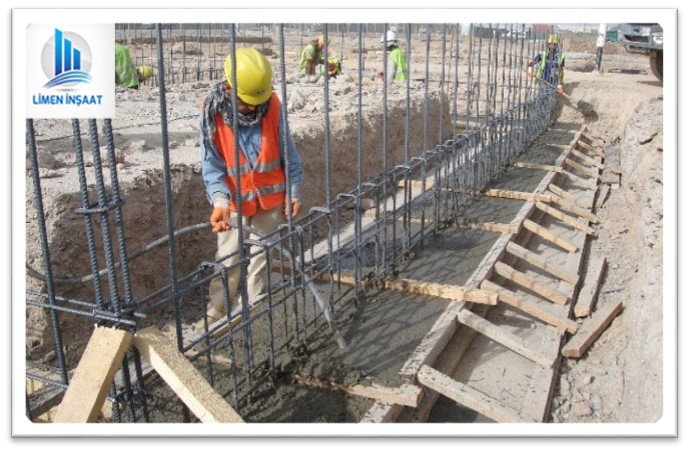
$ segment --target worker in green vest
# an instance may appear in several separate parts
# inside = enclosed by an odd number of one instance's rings
[[[398,47],[396,34],[393,30],[389,30],[386,34],[381,37],[381,43],[385,42],[387,49],[389,53],[388,57],[387,80],[388,83],[395,82],[405,82],[407,79],[407,71],[406,58],[402,50]],[[379,72],[379,77],[383,77],[383,73]]]
[[[138,89],[139,84],[151,77],[152,73],[151,67],[145,65],[137,67],[134,63],[130,55],[129,47],[127,45],[115,44],[115,77],[116,85],[127,88]]]
[[[314,39],[307,44],[302,51],[300,59],[299,70],[300,76],[307,78],[307,81],[318,81],[319,75],[316,71],[316,66],[324,63],[322,54],[324,47],[324,36],[321,35]]]

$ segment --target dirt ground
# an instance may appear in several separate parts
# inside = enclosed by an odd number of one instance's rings
[[[604,423],[654,422],[674,407],[662,406],[663,366],[670,357],[662,356],[663,317],[674,304],[663,299],[663,169],[675,162],[674,150],[663,150],[663,87],[649,72],[647,59],[612,51],[604,57],[603,74],[591,74],[593,57],[586,46],[564,42],[572,47],[566,79],[567,94],[558,110],[558,122],[587,124],[593,135],[599,137],[612,154],[619,153],[620,184],[596,213],[601,219],[590,252],[605,255],[608,266],[600,289],[598,303],[625,302],[622,312],[582,359],[563,361],[550,420],[559,423]],[[144,231],[136,243],[148,243],[162,233],[145,229],[145,216],[161,201],[161,172],[152,169],[153,153],[146,152],[160,147],[160,125],[155,121],[158,105],[157,90],[143,88],[137,92],[118,93],[118,118],[113,124],[121,153],[120,182],[127,187],[123,195],[137,192],[136,208],[126,214],[135,231]],[[170,145],[176,192],[202,193],[198,159],[196,116],[200,99],[210,86],[207,82],[170,87],[167,100],[172,133]],[[71,139],[57,139],[46,144],[52,152],[42,154],[41,171],[46,193],[55,190],[77,193],[76,180],[73,167],[65,160],[70,153]],[[291,122],[296,139],[303,147],[316,149],[323,145],[320,136],[310,134],[307,125],[314,117],[322,118],[322,103],[308,101],[321,86],[306,86],[290,94]],[[67,234],[59,240],[63,247],[54,256],[61,261],[59,276],[72,277],[88,274],[88,266],[75,257],[83,253],[84,236]],[[355,93],[348,90],[348,78],[335,80],[331,89],[334,102],[345,114],[333,119],[334,135],[346,133],[342,130],[352,126],[352,113],[345,110]],[[59,209],[48,217],[50,231],[83,230],[83,219],[75,218],[72,223],[65,222],[59,211],[79,202],[78,197],[47,196]],[[196,197],[179,198],[177,227],[206,221],[205,201]],[[402,361],[412,344],[423,336],[428,325],[418,324],[416,330],[403,337],[396,361]],[[182,242],[181,247],[190,252],[211,254],[214,247],[210,237]],[[37,122],[38,138],[69,136],[69,127],[57,131],[53,122]],[[37,355],[50,348],[48,335],[36,331],[34,339],[27,344],[27,353]],[[389,309],[390,334],[404,330],[405,322],[391,316],[396,311]],[[377,173],[380,161],[371,157],[366,163],[365,181]],[[401,115],[403,92],[392,92],[393,114]],[[158,271],[143,266],[132,269],[146,281]],[[371,103],[381,95],[380,88],[370,85],[365,102]],[[322,192],[307,194],[307,207],[321,203]],[[28,251],[27,264],[40,269],[39,255]],[[346,162],[336,162],[335,175],[352,171]],[[366,125],[367,135],[380,126],[373,114]],[[422,109],[420,84],[416,89],[413,109]],[[428,311],[429,319],[440,307],[417,299]],[[437,137],[439,120],[432,115],[430,136]],[[83,344],[72,330],[69,346],[77,349]],[[30,181],[27,181],[27,221],[31,219]],[[346,416],[363,412],[366,404],[349,409]],[[30,313],[26,323],[33,326],[42,320]],[[147,294],[154,288],[145,284],[135,289]],[[386,310],[387,297],[381,295],[379,309]],[[321,174],[316,167],[307,169],[308,174]],[[413,149],[421,146],[417,131]],[[334,193],[345,190],[335,182]],[[323,181],[314,179],[310,183],[320,187]],[[365,335],[358,340],[370,347]],[[401,162],[399,152],[391,165]],[[366,363],[380,370],[380,363]],[[584,116],[574,105],[586,111]],[[393,132],[400,140],[399,130]],[[337,141],[334,146],[347,145]],[[182,265],[181,272],[190,270]]]
[[[570,93],[574,102],[583,101],[591,103],[598,114],[598,120],[589,124],[589,128],[605,141],[607,148],[615,147],[620,150],[621,180],[619,188],[612,189],[606,202],[596,213],[601,220],[597,237],[591,243],[591,254],[603,254],[607,261],[607,269],[599,292],[598,305],[623,300],[623,310],[581,360],[564,360],[552,415],[552,422],[656,422],[674,406],[663,406],[663,371],[664,360],[673,360],[672,356],[662,356],[663,334],[663,315],[672,315],[675,300],[665,300],[663,296],[663,168],[675,160],[674,150],[663,153],[663,87],[651,76],[611,74],[596,75],[569,71],[567,76],[574,88]],[[560,119],[578,112],[565,106]]]

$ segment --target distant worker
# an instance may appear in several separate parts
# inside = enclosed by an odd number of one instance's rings
[[[137,67],[131,58],[128,46],[120,44],[115,44],[115,77],[116,85],[128,88],[138,89],[139,85],[152,76],[152,68],[146,65]]]
[[[286,196],[286,171],[290,175],[292,216],[297,218],[301,207],[299,190],[303,179],[302,165],[292,137],[288,132],[284,137],[280,100],[271,88],[272,70],[267,58],[257,49],[245,48],[236,51],[237,114],[240,174],[236,172],[235,147],[235,132],[233,128],[232,93],[232,61],[228,54],[224,67],[226,80],[216,84],[214,89],[204,100],[200,117],[200,151],[206,196],[212,207],[210,218],[212,232],[217,233],[217,259],[227,256],[221,263],[227,267],[235,266],[228,271],[229,304],[234,303],[240,277],[239,268],[235,265],[239,260],[238,231],[230,224],[237,221],[236,191],[239,190],[244,225],[249,226],[263,235],[269,234],[285,221],[287,213]],[[266,259],[260,248],[252,247],[250,252],[255,253],[248,266],[246,286],[250,303],[265,292]],[[227,315],[222,279],[218,276],[210,282],[209,293],[210,299],[207,309],[207,321],[212,323]],[[244,229],[244,238],[260,239]]]
[[[529,70],[529,76],[533,76],[533,66],[537,65],[536,75],[537,83],[543,81],[547,85],[557,89],[560,94],[563,92],[565,57],[559,50],[559,36],[556,34],[550,34],[547,39],[547,51],[542,51],[536,54],[533,60],[528,64]]]
[[[397,37],[395,31],[389,30],[386,34],[381,37],[381,43],[385,42],[388,51],[387,78],[387,83],[396,82],[405,82],[407,79],[407,71],[406,58],[404,52],[397,46]],[[378,76],[383,77],[384,73],[379,71]]]
[[[300,75],[305,76],[310,80],[317,79],[316,66],[324,63],[322,53],[324,46],[324,36],[320,35],[305,46],[301,53],[301,57],[300,61],[299,70]]]
[[[328,72],[330,78],[334,78],[338,75],[342,73],[341,63],[338,58],[334,57],[329,57],[327,66]],[[325,73],[325,66],[322,67],[321,73]]]

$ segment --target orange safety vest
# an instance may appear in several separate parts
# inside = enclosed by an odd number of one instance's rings
[[[253,168],[240,148],[240,169],[239,182],[242,210],[243,216],[252,216],[256,214],[257,206],[264,210],[269,210],[283,203],[285,199],[285,174],[281,164],[281,159],[278,132],[280,101],[273,92],[266,114],[261,120],[262,136],[261,149]],[[227,166],[227,172],[225,179],[231,193],[236,193],[237,181],[235,154],[235,136],[233,130],[225,124],[221,114],[216,114],[216,131],[214,139],[217,147]],[[236,212],[235,198],[233,194],[230,198],[230,209]]]

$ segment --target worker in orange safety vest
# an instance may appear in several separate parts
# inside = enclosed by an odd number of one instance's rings
[[[239,161],[236,160],[232,102],[232,60],[228,54],[225,63],[225,80],[217,84],[212,92],[205,98],[200,117],[200,148],[202,164],[202,174],[208,200],[212,206],[210,218],[212,232],[217,233],[218,247],[216,259],[228,269],[228,297],[225,298],[222,278],[219,274],[210,282],[207,321],[212,323],[224,317],[232,307],[240,302],[236,296],[239,280],[239,233],[230,223],[236,224],[238,208],[235,196],[239,195],[244,224],[264,236],[269,234],[285,221],[288,214],[286,177],[289,173],[291,215],[297,218],[301,207],[299,190],[303,180],[301,160],[290,133],[283,136],[281,102],[271,88],[272,70],[270,64],[263,54],[255,49],[237,49],[235,56],[236,63],[237,131],[239,147]],[[249,261],[246,285],[249,301],[255,300],[265,292],[266,259],[260,248],[252,247],[249,254],[257,253]],[[244,238],[261,239],[244,230]]]

